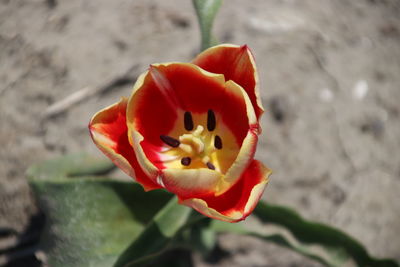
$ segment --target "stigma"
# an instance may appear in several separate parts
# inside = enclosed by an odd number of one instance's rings
[[[204,130],[203,126],[199,125],[198,125],[196,129],[193,133],[188,134],[184,134],[179,137],[180,144],[178,147],[184,151],[189,154],[200,154],[204,152],[205,145],[203,139],[201,138],[201,134]]]

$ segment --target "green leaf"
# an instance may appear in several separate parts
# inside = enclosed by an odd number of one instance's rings
[[[41,247],[45,250],[49,266],[61,267],[86,266],[110,267],[122,259],[133,260],[146,258],[150,259],[155,251],[164,251],[176,234],[185,224],[191,209],[177,204],[175,198],[171,199],[172,195],[163,190],[144,192],[140,185],[133,182],[118,181],[105,177],[89,176],[96,173],[102,173],[112,168],[108,162],[80,154],[48,161],[32,167],[28,171],[29,182],[38,200],[40,206],[47,216],[45,229],[41,239]],[[129,252],[131,248],[135,249],[134,254]],[[120,256],[123,251],[128,253]]]
[[[160,257],[154,262],[147,266],[148,267],[166,267],[170,266],[175,267],[184,267],[193,266],[193,262],[192,258],[191,251],[187,249],[174,249],[176,250],[171,250],[164,254]]]
[[[249,235],[286,247],[329,266],[342,266],[347,262],[354,261],[358,266],[383,267],[395,267],[400,265],[395,261],[390,259],[378,259],[371,257],[363,246],[357,241],[348,235],[341,231],[332,227],[322,224],[308,221],[304,219],[294,211],[288,208],[264,203],[260,201],[253,214],[260,219],[263,223],[272,224],[281,228],[280,232],[275,229],[272,233],[268,233],[261,227],[247,227],[250,225],[244,223],[232,224],[217,221],[213,221],[212,228],[218,232],[230,232]]]
[[[184,227],[188,222],[189,216],[192,210],[187,207],[178,204],[175,196],[169,202],[155,217],[154,219],[141,234],[123,253],[119,258],[117,262],[114,266],[116,267],[129,266],[141,266],[160,255],[168,249],[169,245],[171,245],[174,238]]]
[[[55,180],[61,178],[89,175],[98,175],[105,174],[115,168],[115,166],[110,160],[103,158],[94,157],[83,153],[76,154],[71,154],[53,159],[45,161],[41,163],[31,166],[27,171],[27,177],[33,180],[44,179]]]
[[[221,5],[222,0],[192,0],[194,8],[195,8],[199,23],[201,34],[201,50],[204,50],[218,43],[212,35],[212,28],[215,17]]]
[[[113,181],[103,178],[67,179],[49,180],[31,180],[31,185],[39,200],[40,206],[47,216],[47,224],[45,232],[42,238],[42,246],[46,251],[50,266],[112,266],[120,254],[141,232],[158,210],[162,208],[171,196],[164,191],[160,190],[145,193],[140,186],[132,182]]]
[[[209,218],[204,218],[202,221],[197,223],[191,227],[189,235],[190,235],[188,239],[190,243],[185,245],[188,247],[190,246],[193,250],[199,251],[205,260],[211,255],[217,244],[216,232],[210,227],[211,219]]]

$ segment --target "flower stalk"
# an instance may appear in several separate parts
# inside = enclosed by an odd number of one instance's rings
[[[221,5],[222,0],[192,0],[192,2],[196,12],[200,28],[201,34],[201,52],[208,48],[218,43],[212,34],[212,28],[215,17]]]

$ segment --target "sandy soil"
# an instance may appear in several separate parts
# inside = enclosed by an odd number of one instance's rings
[[[343,229],[364,243],[374,256],[400,258],[400,104],[400,3],[396,0],[340,0],[334,1],[292,0],[248,1],[226,0],[217,19],[215,31],[221,42],[248,44],[255,54],[261,81],[261,95],[266,111],[262,119],[263,131],[257,156],[275,171],[264,197],[267,201],[288,205],[297,209],[307,218],[332,224]],[[188,61],[198,52],[199,37],[196,20],[189,0],[158,1],[152,0],[86,1],[0,0],[0,228],[22,232],[28,227],[31,216],[38,212],[24,176],[25,169],[33,163],[66,153],[85,150],[90,153],[99,153],[90,140],[87,130],[88,119],[99,109],[115,102],[122,96],[130,94],[131,83],[88,98],[56,117],[46,118],[42,115],[50,105],[87,86],[98,86],[124,72],[133,65],[137,75],[153,62]],[[273,245],[267,245],[251,238],[238,240],[236,236],[221,236],[222,246],[231,251],[232,256],[220,262],[218,266],[317,266],[308,260]],[[14,246],[17,235],[0,235],[0,251]],[[199,266],[210,266],[197,260]]]

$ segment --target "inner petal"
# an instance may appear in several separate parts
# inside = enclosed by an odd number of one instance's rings
[[[154,167],[159,170],[170,169],[208,169],[222,174],[226,173],[238,155],[242,143],[250,127],[256,122],[251,103],[242,93],[243,89],[231,82],[225,82],[223,76],[206,72],[191,64],[172,63],[163,65],[153,65],[153,76],[151,70],[140,77],[128,104],[127,113],[128,127],[132,130],[128,133],[137,132],[144,138],[137,142],[131,137],[133,147],[141,146],[144,153],[139,153],[134,149],[139,158],[144,156],[155,166],[149,166],[149,170]],[[168,100],[171,96],[173,100]]]

